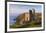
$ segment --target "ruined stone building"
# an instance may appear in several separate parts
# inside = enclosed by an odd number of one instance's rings
[[[24,13],[20,15],[18,19],[19,19],[20,24],[22,24],[22,25],[28,22],[28,21],[32,21],[33,14],[35,14],[35,10],[33,9],[31,10],[29,10],[29,12]],[[32,13],[32,11],[33,11],[33,12]],[[33,19],[34,19],[34,18],[33,17]]]

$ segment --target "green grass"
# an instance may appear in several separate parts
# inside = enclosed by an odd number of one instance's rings
[[[10,28],[26,28],[37,27],[41,27],[41,24],[37,24],[37,22],[33,21],[31,21],[31,22],[25,25],[15,24],[11,25]]]

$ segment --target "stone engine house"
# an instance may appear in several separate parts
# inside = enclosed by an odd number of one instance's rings
[[[35,11],[34,8],[32,13],[32,10],[29,10],[29,12],[27,12],[22,15],[19,15],[21,16],[17,19],[19,19],[19,23],[22,25],[26,24],[27,23],[32,20],[33,12],[35,15]]]

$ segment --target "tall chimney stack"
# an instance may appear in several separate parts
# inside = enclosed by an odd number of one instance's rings
[[[32,18],[32,10],[29,10],[29,14],[30,16],[29,17],[31,18],[29,18],[31,22]]]
[[[33,13],[33,20],[35,20],[35,9],[34,8],[32,9]]]
[[[34,8],[32,9],[34,16],[35,14],[35,9]]]

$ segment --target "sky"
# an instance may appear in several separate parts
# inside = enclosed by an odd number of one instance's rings
[[[35,10],[35,12],[42,12],[42,6],[40,5],[26,5],[14,4],[10,4],[9,7],[9,12],[10,20],[10,24],[12,24],[17,20],[14,20],[18,15],[25,12],[29,12],[30,9],[31,11],[33,7]]]
[[[20,14],[25,12],[29,12],[29,9],[30,11],[33,7],[35,10],[35,12],[42,12],[42,6],[40,5],[26,5],[14,4],[10,4],[9,9],[10,14],[16,14],[14,15]]]

